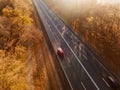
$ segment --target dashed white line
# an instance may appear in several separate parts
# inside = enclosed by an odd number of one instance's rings
[[[70,86],[71,90],[73,90],[73,88],[69,80],[65,71],[61,62],[59,61],[61,60],[58,60],[60,63],[64,73],[68,82]],[[61,59],[58,57],[57,55],[58,59]],[[50,29],[50,31],[51,31],[51,30]]]
[[[110,87],[110,86],[104,78],[101,79],[105,82],[108,87]]]
[[[93,83],[97,89],[97,90],[101,90],[99,88],[93,79],[87,71],[86,69],[81,62],[74,52],[71,48],[67,42],[60,33],[58,29],[54,23],[51,19],[49,15],[47,13],[45,14],[49,17],[48,18],[55,27],[57,31],[60,35],[61,37],[67,45],[73,54],[76,58],[77,60],[83,68],[90,79]]]
[[[86,69],[81,62],[74,52],[71,48],[67,42],[60,33],[57,27],[55,26],[56,29],[61,36],[61,37],[67,45],[73,54],[76,58],[77,60],[83,68],[90,79],[93,83],[97,89],[97,90],[101,90],[99,88],[93,79],[87,71]],[[50,19],[51,23],[53,23],[55,25],[51,19]],[[49,16],[47,17],[51,18]]]
[[[86,90],[86,88],[84,84],[83,83],[82,81],[81,84],[83,86],[84,90]]]
[[[87,61],[88,59],[84,54],[83,56]]]

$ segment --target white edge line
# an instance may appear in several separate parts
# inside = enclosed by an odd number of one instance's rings
[[[54,24],[56,29],[65,42],[72,52],[76,58],[77,60],[83,68],[87,74],[88,76],[91,80],[97,89],[98,90],[100,90],[96,83],[95,82],[90,75],[82,64],[79,59],[73,51],[67,42],[63,37],[58,30],[58,29],[51,19],[50,18],[50,17],[46,12],[46,14],[49,18],[48,18],[51,22],[52,23]]]
[[[55,28],[56,28],[58,32],[61,36],[65,42],[72,52],[76,58],[77,60],[83,68],[87,74],[88,76],[91,80],[97,89],[98,90],[100,90],[96,83],[95,82],[87,71],[83,65],[80,61],[79,59],[71,48],[67,42],[63,37],[58,30],[59,29],[55,26]],[[56,25],[54,23],[50,20],[54,25]]]
[[[60,58],[57,56],[59,60],[58,61],[60,62],[60,66],[61,65],[66,78],[71,88],[71,90],[74,90],[70,82],[64,69],[63,66],[60,61]],[[51,30],[50,29],[50,31],[51,31]],[[54,48],[54,50],[55,50],[55,49]]]

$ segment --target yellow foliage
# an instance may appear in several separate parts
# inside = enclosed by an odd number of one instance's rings
[[[19,59],[24,60],[25,54],[22,53],[25,53],[26,48],[24,47],[17,46],[16,48],[15,46],[15,53],[16,59]]]
[[[92,17],[87,18],[87,21],[90,22],[88,23],[93,22],[94,18],[95,17],[90,16]]]
[[[16,16],[21,16],[22,14],[20,9],[16,8],[13,10],[13,15]]]
[[[32,20],[29,16],[19,16],[19,24],[27,26],[25,25],[27,25],[31,24]]]
[[[4,8],[2,11],[3,15],[7,17],[10,17],[12,13],[12,10],[9,8]]]
[[[13,8],[6,6],[8,7],[5,7],[2,11],[3,16],[7,17],[11,22],[12,26],[13,24],[14,26],[15,27],[10,29],[20,30],[20,32],[24,30],[22,29],[27,26],[31,25],[32,21],[32,18],[30,16],[30,12],[26,10],[28,9],[24,8],[25,9],[21,8],[23,7],[19,8],[16,6],[13,10]]]
[[[0,51],[2,55],[3,54],[2,56],[1,54],[0,61],[0,90],[28,90],[28,83],[26,78],[27,74],[27,70],[25,61],[26,57],[26,53],[24,52],[26,52],[25,47],[23,47],[17,46],[16,49],[15,54],[12,56],[10,56],[4,57],[4,53],[1,49]]]

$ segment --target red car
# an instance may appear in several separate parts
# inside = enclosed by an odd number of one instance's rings
[[[62,57],[64,56],[64,52],[60,46],[58,49],[57,47],[57,54]]]

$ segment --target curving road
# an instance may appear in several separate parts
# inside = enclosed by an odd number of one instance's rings
[[[54,14],[44,2],[43,0],[33,0],[34,5],[43,24],[49,38],[53,47],[56,53],[57,47],[62,47],[63,50],[65,54],[65,57],[63,58],[59,58],[61,57],[57,56],[60,64],[63,70],[68,82],[70,86],[71,90],[113,90],[111,87],[111,86],[105,77],[107,76],[111,76],[113,77],[109,72],[99,61],[100,58],[95,54],[90,49],[85,43],[76,36],[68,26],[64,24],[64,23],[59,17]]]

